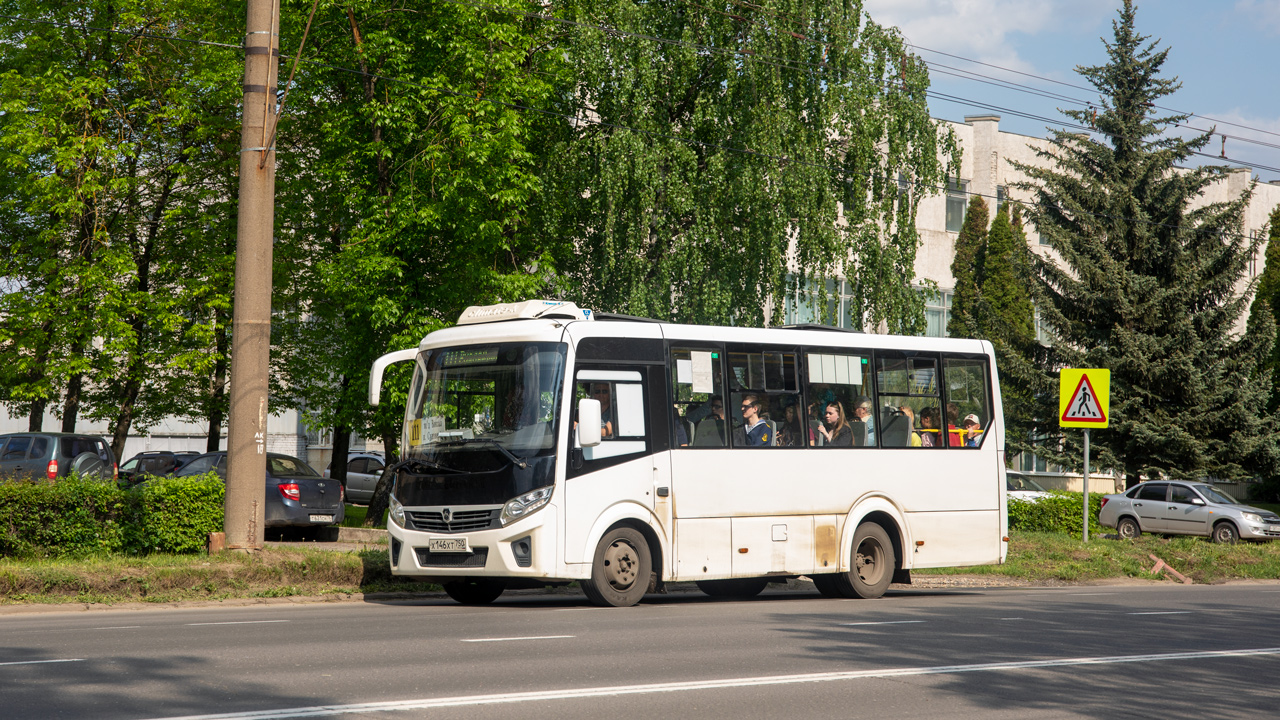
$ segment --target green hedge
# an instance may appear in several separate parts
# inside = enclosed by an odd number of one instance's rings
[[[50,482],[21,480],[0,482],[0,557],[79,557],[98,554],[191,553],[203,551],[208,533],[222,529],[224,485],[215,473],[205,475],[180,478],[157,478],[131,489],[122,489],[113,482],[73,476]]]
[[[1008,525],[1010,531],[1033,531],[1066,533],[1078,537],[1082,537],[1082,520],[1083,500],[1082,493],[1053,490],[1046,496],[1033,501],[1012,497],[1008,498]],[[1097,520],[1104,494],[1090,492],[1090,521],[1091,535],[1099,526]]]

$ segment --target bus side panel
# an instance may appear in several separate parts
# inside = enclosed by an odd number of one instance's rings
[[[906,519],[915,542],[924,542],[913,548],[913,567],[917,569],[988,564],[997,564],[1001,562],[1003,546],[1002,539],[991,531],[1000,524],[998,509],[963,512],[907,512]]]
[[[566,520],[565,529],[565,563],[592,563],[594,555],[596,538],[592,535],[604,515],[614,519],[614,509],[621,504],[627,507],[622,517],[634,517],[652,525],[653,516],[648,503],[652,503],[654,467],[654,455],[644,455],[634,460],[565,480],[564,503]]]
[[[696,518],[676,520],[676,555],[677,581],[691,581],[732,577],[732,557],[731,553],[732,537],[731,521],[726,518]]]
[[[812,572],[815,552],[813,539],[814,521],[813,516],[779,516],[771,517],[732,518],[732,572],[735,577],[752,577],[773,574],[807,574]]]

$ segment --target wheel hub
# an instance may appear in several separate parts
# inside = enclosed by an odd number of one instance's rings
[[[636,581],[638,569],[638,559],[635,549],[628,543],[621,541],[616,541],[608,547],[604,555],[604,562],[607,580],[611,586],[620,590],[628,588]]]

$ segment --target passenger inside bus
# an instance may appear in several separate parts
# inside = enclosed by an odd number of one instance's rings
[[[962,422],[962,426],[964,441],[964,447],[969,448],[976,448],[981,446],[982,433],[980,420],[976,414],[968,414]]]
[[[709,415],[696,424],[693,446],[720,447],[725,446],[725,428],[724,409],[722,397],[714,394],[709,401]]]
[[[842,403],[838,400],[834,400],[826,405],[824,413],[824,424],[818,428],[823,440],[822,445],[833,447],[849,447],[853,445],[853,431],[847,420]]]
[[[855,446],[868,446],[872,447],[876,446],[874,417],[872,413],[872,404],[871,399],[865,396],[860,396],[855,399],[853,417],[850,422]],[[858,440],[860,434],[862,439]],[[859,431],[861,425],[861,433]]]
[[[922,447],[940,447],[944,444],[938,426],[938,408],[934,406],[930,406],[922,409],[920,413],[920,429],[919,434]]]
[[[590,396],[600,402],[601,410],[601,438],[611,438],[613,435],[613,425],[612,408],[610,387],[608,383],[601,382],[599,383],[592,383],[590,387]]]
[[[784,447],[800,447],[808,444],[804,438],[804,431],[801,424],[796,402],[785,402],[791,398],[785,398],[782,412],[783,422],[777,429],[777,445]]]
[[[775,445],[775,434],[766,420],[761,417],[762,404],[760,398],[755,394],[747,394],[742,397],[741,404],[741,412],[743,420],[743,447],[765,447]]]

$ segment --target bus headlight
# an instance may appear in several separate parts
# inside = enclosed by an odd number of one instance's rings
[[[521,495],[507,502],[504,506],[500,515],[500,522],[504,526],[533,512],[549,502],[554,486],[546,486]]]
[[[401,528],[405,527],[405,513],[403,505],[397,499],[393,493],[389,497],[389,519]]]

